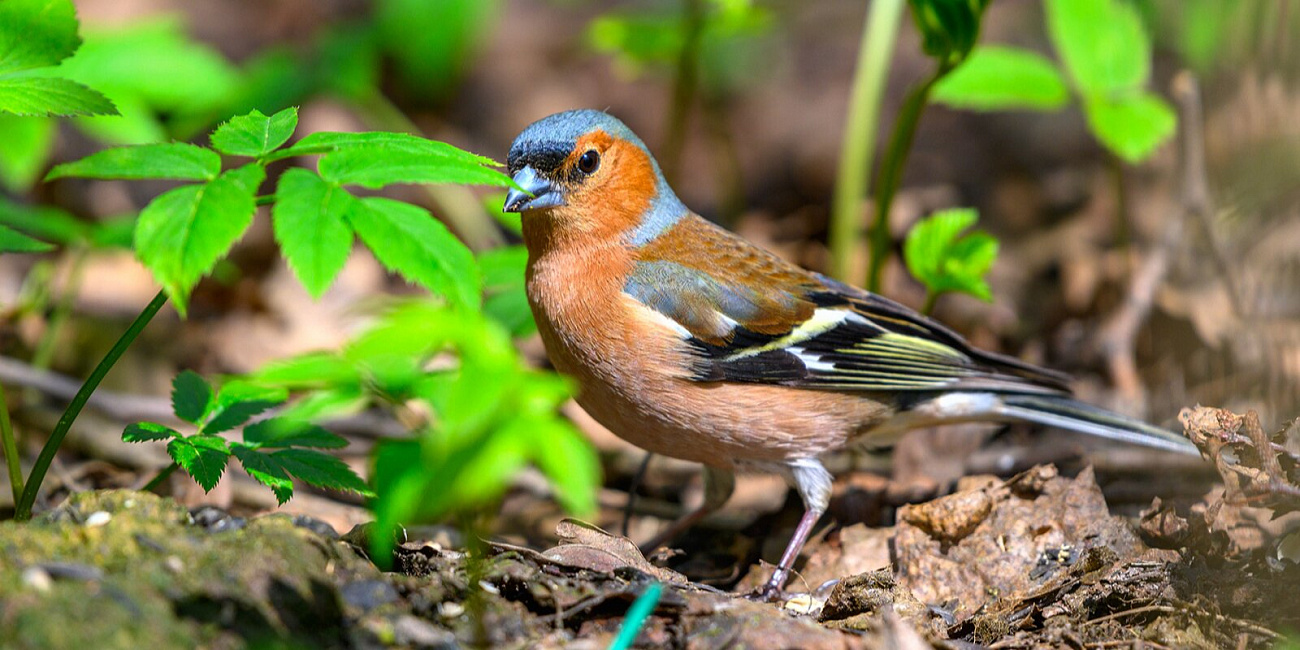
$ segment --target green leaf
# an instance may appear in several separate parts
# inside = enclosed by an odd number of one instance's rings
[[[1128,163],[1137,163],[1147,158],[1163,143],[1175,134],[1177,118],[1174,110],[1160,98],[1150,93],[1143,92],[1134,96],[1117,99],[1098,97],[1086,97],[1084,103],[1088,125],[1097,138],[1108,148]]]
[[[187,422],[197,424],[209,410],[213,401],[213,389],[204,378],[194,371],[187,370],[178,374],[173,380],[172,403],[173,410],[177,417]]]
[[[207,433],[215,433],[231,429],[243,424],[253,417],[285,402],[289,396],[285,389],[258,385],[250,382],[236,380],[223,385],[217,394],[215,405],[211,408],[207,419],[203,426],[203,431]]]
[[[174,438],[168,444],[167,449],[170,456],[181,467],[207,492],[213,488],[221,478],[230,455],[230,448],[224,439],[214,436],[197,435],[184,438]]]
[[[374,155],[381,155],[387,151],[415,154],[431,158],[440,158],[491,167],[501,167],[499,163],[490,158],[465,151],[449,144],[402,133],[386,132],[316,132],[305,137],[290,147],[278,152],[275,157],[325,154],[338,151],[364,151]]]
[[[335,353],[308,353],[294,358],[272,361],[250,375],[250,379],[257,383],[295,390],[326,387],[334,385],[359,382],[360,376],[354,364]]]
[[[219,155],[208,149],[185,143],[165,143],[112,148],[91,155],[74,162],[57,165],[46,177],[46,181],[64,177],[78,177],[123,179],[213,180],[220,172],[221,160]]]
[[[180,433],[164,425],[151,422],[137,422],[125,427],[122,437],[123,442],[135,442],[158,441],[182,437]]]
[[[1050,61],[1036,53],[1025,50],[994,46],[985,46],[975,49],[966,61],[939,81],[932,89],[931,99],[954,107],[986,111],[1016,109],[1057,110],[1065,106],[1069,100],[1069,91],[1059,73]]]
[[[0,252],[29,253],[45,252],[54,249],[53,245],[30,237],[8,227],[0,224]]]
[[[24,194],[40,176],[50,157],[54,144],[57,122],[51,119],[10,116],[0,116],[0,182],[14,194]]]
[[[272,456],[244,446],[234,445],[233,454],[238,458],[246,472],[255,480],[270,488],[276,496],[279,505],[283,505],[293,496],[293,483],[282,464]]]
[[[1061,58],[1076,84],[1086,94],[1112,93],[1140,88],[1146,83],[1150,70],[1151,45],[1137,12],[1131,4],[1114,0],[1046,0],[1046,17],[1049,34]]]
[[[4,0],[0,5],[0,75],[23,70],[54,65],[75,52],[81,41],[77,34],[78,26],[73,5],[69,0]]]
[[[243,432],[244,441],[250,445],[261,447],[301,447],[324,448],[341,448],[347,446],[347,440],[319,426],[305,422],[279,418],[269,418],[247,426]]]
[[[54,242],[60,244],[70,244],[84,241],[88,238],[90,227],[63,210],[45,205],[24,205],[11,202],[0,196],[0,225],[4,225],[41,240]]]
[[[128,101],[147,113],[166,112],[173,121],[196,119],[195,130],[210,124],[215,112],[221,110],[237,90],[241,80],[237,69],[213,48],[188,36],[181,20],[175,17],[139,21],[105,30],[87,32],[85,44],[59,67],[61,75],[102,91],[118,104]],[[120,118],[91,118],[102,124]]]
[[[269,454],[287,471],[294,476],[310,484],[321,488],[353,492],[366,496],[374,496],[369,487],[343,460],[321,452],[303,449],[286,449]]]
[[[234,117],[217,128],[211,136],[211,144],[217,150],[225,154],[255,157],[259,157],[281,146],[292,136],[297,124],[297,107],[289,107],[269,117],[256,110],[246,115]]]
[[[950,65],[958,63],[968,55],[978,39],[981,19],[989,0],[909,0],[914,21],[923,38],[922,49],[928,55]]]
[[[183,313],[190,290],[223,257],[251,224],[255,208],[254,199],[255,188],[249,188],[248,173],[235,170],[205,184],[185,186],[171,190],[155,198],[140,214],[135,233],[135,246],[138,256],[165,288]],[[260,175],[262,168],[254,166],[254,171]]]
[[[322,177],[336,184],[361,186],[376,189],[397,183],[418,184],[452,184],[512,186],[513,181],[503,173],[480,164],[445,155],[401,150],[388,150],[361,148],[351,148],[325,154],[319,162],[318,168]]]
[[[384,198],[361,199],[359,208],[350,212],[348,218],[355,232],[388,270],[397,272],[409,281],[417,283],[457,305],[474,306],[479,303],[481,290],[477,266],[470,251],[440,222],[423,209],[413,205]]]
[[[528,255],[526,248],[522,246],[510,246],[486,251],[480,254],[478,259],[487,295],[483,304],[483,312],[506,327],[514,338],[530,335],[537,330],[525,289],[525,271]]]
[[[532,434],[534,459],[538,467],[548,478],[555,488],[558,499],[569,512],[582,516],[594,512],[596,508],[596,493],[601,484],[601,473],[599,460],[589,441],[569,422],[556,417],[539,422]]]
[[[963,208],[937,212],[916,224],[908,234],[904,244],[905,261],[910,272],[934,295],[947,291],[961,291],[987,301],[991,299],[991,292],[984,278],[996,257],[998,243],[992,236],[978,231],[965,235],[961,234],[977,222],[976,210]]]
[[[352,248],[353,236],[352,230],[345,218],[350,212],[359,209],[358,201],[350,194],[337,185],[325,182],[315,174],[303,168],[291,168],[280,177],[276,192],[276,201],[272,211],[274,234],[291,269],[314,298],[319,298],[330,285],[345,264]]]
[[[0,113],[8,113],[20,116],[72,116],[115,115],[119,112],[109,99],[97,91],[70,80],[54,77],[28,76],[0,78]]]

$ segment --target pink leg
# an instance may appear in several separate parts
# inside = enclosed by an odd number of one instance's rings
[[[774,600],[780,595],[799,554],[811,533],[813,528],[823,513],[820,509],[807,509],[803,515],[793,536],[785,550],[779,564],[766,584],[757,595],[764,600]]]

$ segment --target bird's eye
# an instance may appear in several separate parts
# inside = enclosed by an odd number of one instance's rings
[[[599,154],[594,150],[588,150],[580,157],[577,163],[578,169],[585,174],[589,175],[594,173],[597,169],[600,161]]]

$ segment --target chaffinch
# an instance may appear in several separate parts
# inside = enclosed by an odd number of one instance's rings
[[[910,428],[971,421],[1027,421],[1194,455],[1197,448],[1179,435],[1068,398],[1067,376],[969,346],[958,334],[902,305],[791,264],[692,213],[673,193],[646,145],[618,119],[594,109],[553,114],[530,125],[514,140],[508,155],[508,171],[522,190],[510,190],[504,210],[522,213],[523,236],[528,252],[526,292],[548,355],[557,370],[577,379],[579,404],[616,435],[651,452],[702,463],[706,468],[706,504],[671,528],[673,534],[724,503],[730,493],[735,469],[777,472],[796,488],[807,509],[761,596],[778,596],[806,539],[828,504],[832,479],[818,457],[851,445],[886,446]]]

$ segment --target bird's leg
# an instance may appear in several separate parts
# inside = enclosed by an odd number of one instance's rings
[[[633,477],[631,484],[628,490],[628,499],[624,509],[621,531],[622,536],[628,537],[629,533],[630,520],[635,510],[635,506],[637,498],[637,492],[643,480],[651,461],[655,455],[651,452],[646,452],[644,457]]]
[[[704,500],[700,507],[676,520],[667,528],[641,547],[642,552],[647,554],[675,538],[683,532],[723,506],[733,493],[735,486],[735,476],[731,470],[704,466]]]
[[[805,511],[792,538],[788,544],[777,567],[769,580],[756,594],[759,599],[770,601],[779,598],[795,562],[815,525],[827,508],[830,499],[832,479],[829,473],[818,460],[808,458],[789,461],[783,473],[787,479],[794,484],[805,505]]]

